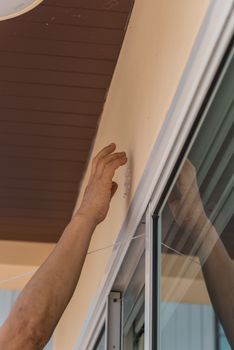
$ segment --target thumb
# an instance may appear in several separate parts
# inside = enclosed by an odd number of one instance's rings
[[[111,199],[113,197],[116,192],[118,188],[118,184],[116,182],[112,182],[111,195]]]
[[[175,186],[169,196],[168,201],[169,206],[173,213],[174,215],[176,212],[176,210],[178,210],[180,205],[181,195],[178,188],[176,187],[178,186]]]

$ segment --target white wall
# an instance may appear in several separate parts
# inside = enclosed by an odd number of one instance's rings
[[[110,142],[116,142],[119,150],[125,150],[128,155],[129,161],[127,166],[118,172],[116,179],[119,184],[119,190],[113,201],[107,220],[97,229],[92,241],[90,249],[96,249],[114,243],[121,227],[132,199],[140,180],[151,151],[164,120],[177,87],[208,6],[210,0],[136,0],[129,26],[102,116],[94,148],[93,154]],[[111,248],[87,257],[77,289],[73,298],[56,330],[55,339],[55,350],[69,350],[73,348],[87,315],[89,308],[95,297],[99,285],[104,276],[111,253]],[[81,195],[88,180],[89,169],[88,170],[81,189]],[[126,194],[129,185],[130,187]]]

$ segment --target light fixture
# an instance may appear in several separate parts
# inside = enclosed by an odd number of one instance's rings
[[[25,13],[31,10],[41,3],[44,0],[0,0],[0,21],[16,17]]]

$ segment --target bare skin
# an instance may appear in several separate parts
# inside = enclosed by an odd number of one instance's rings
[[[191,233],[191,239],[195,242],[199,241],[198,248],[198,254],[202,267],[203,275],[212,304],[222,324],[231,347],[234,349],[234,263],[227,252],[216,230],[207,217],[203,205],[200,195],[196,177],[196,171],[191,162],[187,160],[183,168],[177,181],[177,186],[182,197],[176,199],[173,195],[169,200],[169,204],[176,222],[185,230]]]
[[[117,147],[113,143],[102,150],[93,160],[90,178],[80,207],[65,230],[54,250],[26,286],[19,297],[7,320],[0,330],[0,349],[9,350],[42,350],[49,340],[56,326],[71,298],[78,282],[92,236],[96,226],[104,220],[108,212],[111,200],[116,191],[118,186],[113,180],[114,175],[116,170],[127,162],[127,158],[125,153],[113,153]]]

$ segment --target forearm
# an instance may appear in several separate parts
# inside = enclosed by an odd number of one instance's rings
[[[19,335],[19,329],[24,333],[27,329],[24,328],[28,326],[29,332],[35,332],[35,342],[34,347],[28,347],[28,349],[42,349],[49,339],[52,333],[73,294],[77,284],[95,226],[92,222],[82,216],[75,216],[65,230],[59,242],[54,250],[27,285],[18,299],[5,326],[9,327],[14,337]]]
[[[222,324],[231,346],[234,348],[234,335],[233,331],[234,325],[234,265],[213,225],[209,221],[207,218],[203,218],[203,230],[200,230],[200,238],[202,242],[198,251],[199,258],[202,266],[202,270],[209,295],[214,308],[219,319]]]
[[[234,267],[233,262],[229,256],[215,228],[209,220],[204,209],[203,202],[201,198],[196,175],[196,170],[192,163],[187,159],[177,180],[176,187],[176,191],[172,192],[169,198],[169,204],[174,217],[177,223],[185,232],[189,233],[190,242],[193,248],[193,253],[199,256],[205,282],[210,296],[211,302],[221,322],[232,347],[234,350]]]
[[[127,158],[125,152],[114,152],[116,148],[115,144],[111,143],[110,145],[102,149],[92,161],[91,173],[78,213],[73,217],[71,222],[66,229],[56,247],[44,264],[40,268],[24,289],[17,301],[8,319],[0,330],[0,348],[6,350],[41,350],[47,342],[52,334],[61,316],[72,296],[79,278],[93,232],[96,226],[104,220],[108,212],[111,200],[119,186],[113,180],[116,170],[127,162]]]

